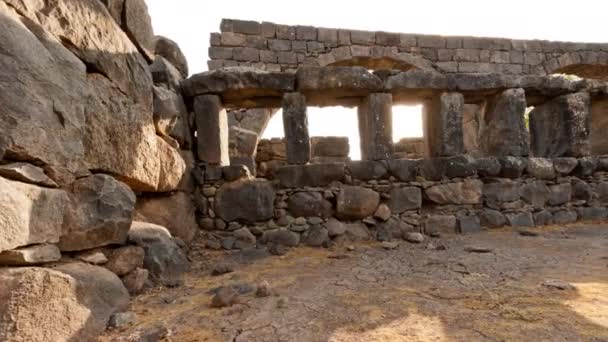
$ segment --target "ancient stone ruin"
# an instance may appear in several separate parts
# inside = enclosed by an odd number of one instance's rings
[[[299,245],[325,247],[350,241],[403,239],[415,242],[430,236],[470,233],[503,226],[523,227],[580,221],[602,221],[608,217],[608,141],[602,131],[608,124],[608,45],[466,37],[448,37],[292,26],[223,19],[220,32],[210,35],[209,71],[189,77],[187,61],[173,40],[154,35],[144,0],[93,0],[44,2],[5,0],[0,1],[0,266],[0,341],[86,341],[102,333],[127,307],[130,297],[152,286],[179,286],[190,264],[185,254],[193,241],[203,241],[208,249],[268,248],[274,255]],[[357,108],[361,146],[352,146],[345,137],[310,137],[307,114],[308,107],[343,106]],[[392,143],[392,106],[413,103],[424,105],[424,138]],[[266,124],[282,108],[285,139],[261,140]],[[348,156],[351,149],[361,149],[362,161],[351,161]]]

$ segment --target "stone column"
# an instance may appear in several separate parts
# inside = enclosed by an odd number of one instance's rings
[[[459,93],[443,93],[425,104],[423,117],[424,135],[426,145],[427,155],[431,157],[454,156],[464,153],[463,128],[464,96]]]
[[[520,88],[503,90],[491,99],[487,104],[483,119],[484,123],[480,138],[480,148],[483,155],[488,156],[529,156],[529,133],[525,125],[524,115],[526,110],[526,102],[525,91]]]
[[[534,108],[530,115],[529,122],[532,154],[537,157],[580,157],[589,155],[591,146],[589,137],[590,127],[590,97],[588,93],[582,92],[560,96]]]
[[[197,137],[197,154],[200,161],[209,164],[214,165],[225,166],[230,164],[229,153],[229,132],[227,114],[219,97],[215,95],[203,95],[197,96],[194,100],[194,108]]]
[[[283,106],[283,121],[286,144],[287,163],[292,164],[305,164],[310,161],[311,151],[310,139],[308,129],[307,109],[305,96],[299,93],[286,93],[283,97],[282,108]]]
[[[362,160],[380,160],[391,159],[393,154],[392,123],[392,95],[388,93],[373,93],[364,98],[358,109],[358,117]]]
[[[590,135],[591,155],[603,155],[608,154],[608,99],[602,98],[594,98],[591,100]]]

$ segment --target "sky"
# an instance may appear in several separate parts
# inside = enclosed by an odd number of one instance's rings
[[[274,22],[280,24],[408,33],[494,37],[590,42],[608,42],[606,13],[608,9],[608,0],[500,0],[425,0],[381,0],[359,1],[315,0],[291,2],[271,0],[266,1],[242,0],[146,0],[152,20],[155,33],[166,36],[177,42],[188,59],[191,74],[207,71],[206,62],[208,58],[209,36],[211,32],[219,32],[220,20],[224,18]],[[351,158],[358,159],[357,137],[356,110],[331,107],[323,109],[313,108],[308,109],[310,136],[333,135],[348,136],[351,142]],[[421,135],[421,106],[407,108],[394,108],[394,138]],[[281,114],[277,113],[269,125],[263,137],[282,136]]]

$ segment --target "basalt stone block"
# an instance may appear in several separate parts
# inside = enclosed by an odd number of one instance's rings
[[[461,182],[441,184],[430,187],[425,190],[425,195],[432,201],[438,204],[443,205],[452,204],[456,205],[471,204],[477,204],[481,202],[484,184],[480,180],[472,179]]]
[[[426,144],[429,150],[428,155],[434,157],[458,155],[464,153],[463,130],[463,126],[462,122],[464,107],[464,96],[459,93],[443,93],[426,104],[424,108],[423,123],[424,125]]]
[[[577,208],[577,211],[579,216],[581,220],[590,221],[597,221],[606,219],[608,216],[608,209],[601,207],[592,208],[584,207],[579,207],[581,208]]]
[[[306,103],[306,99],[301,93],[288,93],[283,96],[283,122],[286,141],[287,162],[291,164],[305,164],[310,161],[311,153],[311,146],[308,128],[308,123]]]
[[[540,181],[536,181],[522,186],[520,194],[522,199],[523,199],[528,203],[536,207],[544,207],[548,200],[551,192],[548,186],[544,182]]]
[[[459,233],[464,234],[479,232],[481,231],[481,226],[479,217],[475,216],[465,216],[463,217],[459,217],[458,219],[458,223]]]
[[[192,76],[183,82],[184,95],[190,97],[206,94],[220,94],[225,101],[240,100],[244,98],[269,97],[280,97],[286,92],[294,91],[295,77],[292,73],[271,72],[253,68],[239,67],[237,68],[231,68],[214,70],[201,73]]]
[[[576,200],[590,201],[593,197],[593,191],[590,185],[584,181],[577,179],[572,179],[571,183],[572,185],[572,198]]]
[[[362,67],[320,67],[306,66],[299,68],[296,74],[297,91],[307,94],[320,93],[324,96],[336,98],[343,97],[358,97],[365,96],[371,93],[382,91],[383,87],[383,83],[381,79],[371,73],[366,69]]]
[[[335,181],[341,181],[344,179],[345,171],[345,167],[343,163],[331,163],[329,164],[322,164],[300,165],[286,166],[281,168],[276,171],[275,176],[279,181],[280,185],[287,188],[316,187],[319,186],[325,186]]]
[[[557,176],[556,175],[553,163],[551,159],[541,158],[529,158],[527,164],[526,170],[529,175],[535,178],[548,180],[553,179]]]
[[[150,66],[150,70],[153,80],[154,84],[160,84],[165,85],[169,88],[176,92],[181,91],[181,83],[183,78],[178,69],[162,56],[156,56],[153,62]]]
[[[380,179],[386,177],[388,173],[388,170],[386,166],[386,162],[378,161],[353,161],[346,164],[346,168],[350,171],[351,176],[355,179],[366,181],[371,180]]]
[[[589,155],[591,150],[590,139],[590,93],[582,92],[573,94],[562,95],[534,108],[530,115],[531,151],[535,156],[552,157],[579,157]]]
[[[495,205],[503,203],[516,201],[520,199],[519,187],[516,183],[512,182],[498,182],[496,183],[490,183],[484,184],[483,191],[483,195],[486,202],[489,205],[495,206]]]
[[[598,165],[597,170],[600,171],[608,171],[608,157],[606,156],[602,156],[598,157]]]
[[[527,156],[529,153],[529,134],[525,126],[524,115],[527,105],[524,89],[519,88],[515,89],[508,89],[495,96],[487,106],[486,112],[484,118],[486,127],[482,130],[480,140],[480,146],[483,153],[489,156]]]
[[[261,239],[262,244],[263,243],[280,245],[288,247],[296,247],[300,242],[300,234],[287,230],[283,229],[279,229],[277,230],[265,231]]]
[[[326,200],[320,192],[299,192],[290,196],[288,202],[288,209],[290,214],[295,217],[325,217],[323,218],[331,217],[333,213],[333,208],[332,203]]]
[[[438,181],[442,179],[446,176],[448,162],[447,158],[433,158],[431,159],[425,159],[421,160],[418,166],[418,174],[422,177],[427,180],[434,181]]]
[[[549,197],[548,204],[552,206],[557,206],[562,205],[567,203],[571,200],[572,194],[572,187],[570,183],[561,183],[563,184],[554,185],[549,187],[550,191]]]
[[[184,78],[188,76],[188,65],[187,60],[185,56],[177,43],[170,39],[162,36],[154,36],[154,50],[155,54],[163,57],[173,64],[180,72],[180,73]]]
[[[431,215],[423,222],[423,226],[424,232],[428,235],[437,233],[442,234],[455,234],[457,227],[457,221],[455,216],[451,215]]]
[[[241,179],[247,179],[251,178],[251,174],[247,166],[241,164],[239,165],[231,165],[222,167],[222,174],[224,179],[229,182],[235,181]]]
[[[123,28],[131,40],[138,48],[142,54],[151,60],[154,58],[154,36],[150,14],[148,14],[148,8],[144,0],[125,0],[122,18]]]
[[[541,226],[550,225],[554,223],[554,219],[553,215],[550,211],[546,210],[542,210],[542,211],[535,213],[534,212],[533,219],[534,221],[537,226]]]
[[[576,222],[578,218],[578,215],[576,211],[570,210],[562,210],[555,212],[553,216],[554,218],[554,223],[557,224],[567,224]]]
[[[522,176],[527,165],[527,159],[518,157],[512,157],[500,157],[499,161],[501,165],[501,174],[500,172],[501,177],[509,178],[514,179],[520,178]]]
[[[608,183],[604,182],[601,182],[596,186],[595,191],[597,195],[597,196],[601,203],[608,203]]]
[[[574,171],[575,174],[581,176],[591,176],[596,170],[598,166],[599,162],[597,157],[583,157],[578,160],[578,164]]]
[[[407,182],[414,181],[416,178],[418,167],[420,162],[419,160],[401,159],[396,159],[392,160],[388,160],[388,164],[390,175],[394,177],[399,181],[403,182]]]
[[[348,137],[328,136],[330,137],[311,137],[311,142],[312,156],[319,157],[348,157],[350,148]]]
[[[378,193],[370,189],[361,187],[347,186],[342,186],[337,197],[337,217],[341,219],[351,219],[353,220],[362,219],[373,214],[377,208],[380,202],[380,197]]]
[[[219,97],[215,95],[204,95],[198,96],[194,99],[194,108],[197,136],[197,151],[199,160],[206,163],[224,166],[230,164],[229,153],[229,132],[227,114]]]
[[[510,226],[515,227],[533,227],[534,225],[533,217],[531,213],[527,212],[523,212],[521,213],[516,213],[506,214],[507,219]]]
[[[562,157],[560,158],[555,158],[553,159],[553,163],[555,171],[561,175],[567,175],[571,173],[576,167],[578,165],[578,161],[576,158],[568,157]]]
[[[388,205],[392,213],[399,214],[404,212],[408,210],[416,210],[421,208],[422,204],[422,192],[420,188],[416,187],[393,187],[390,192],[390,199]]]
[[[468,155],[458,155],[460,156],[449,157],[447,160],[447,168],[446,172],[448,178],[463,178],[475,176],[477,173],[477,164],[474,158]]]
[[[494,177],[498,176],[501,172],[502,168],[500,161],[496,158],[492,157],[484,157],[476,159],[476,169],[478,174],[483,177]]]
[[[237,220],[241,220],[252,223],[267,220],[274,217],[274,208],[275,192],[270,181],[259,179],[253,179],[249,180],[241,180],[234,182],[224,184],[217,192],[215,196],[215,211],[219,217],[228,222]]]
[[[505,216],[500,212],[495,210],[489,209],[484,209],[480,216],[480,223],[483,227],[494,228],[502,227],[507,224],[507,220]]]
[[[361,149],[361,156],[363,160],[381,160],[390,159],[393,154],[392,123],[392,95],[388,93],[373,93],[365,97],[358,108],[358,118]]]

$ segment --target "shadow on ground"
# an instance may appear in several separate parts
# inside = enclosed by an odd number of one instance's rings
[[[331,250],[299,248],[282,257],[265,257],[264,251],[239,252],[235,254],[213,253],[195,249],[191,253],[198,267],[189,274],[184,287],[152,291],[137,298],[131,307],[140,317],[135,325],[123,331],[109,332],[101,341],[118,340],[135,332],[164,324],[171,332],[170,341],[525,341],[608,341],[608,227],[597,225],[576,225],[568,227],[549,227],[537,230],[540,236],[526,237],[510,230],[493,231],[467,236],[429,240],[435,246],[445,245],[446,250],[428,249],[427,244],[413,245],[404,242],[395,250],[384,250],[378,244],[357,245],[355,251],[349,252],[342,247]],[[211,289],[232,284],[254,284],[266,279],[278,293],[275,297],[257,298],[252,294],[242,295],[242,303],[223,309],[210,309]],[[210,277],[210,268],[221,260],[235,264],[235,272],[218,277]],[[464,250],[472,246],[490,249],[490,253],[471,253]],[[546,283],[574,286],[564,290],[542,285]]]

